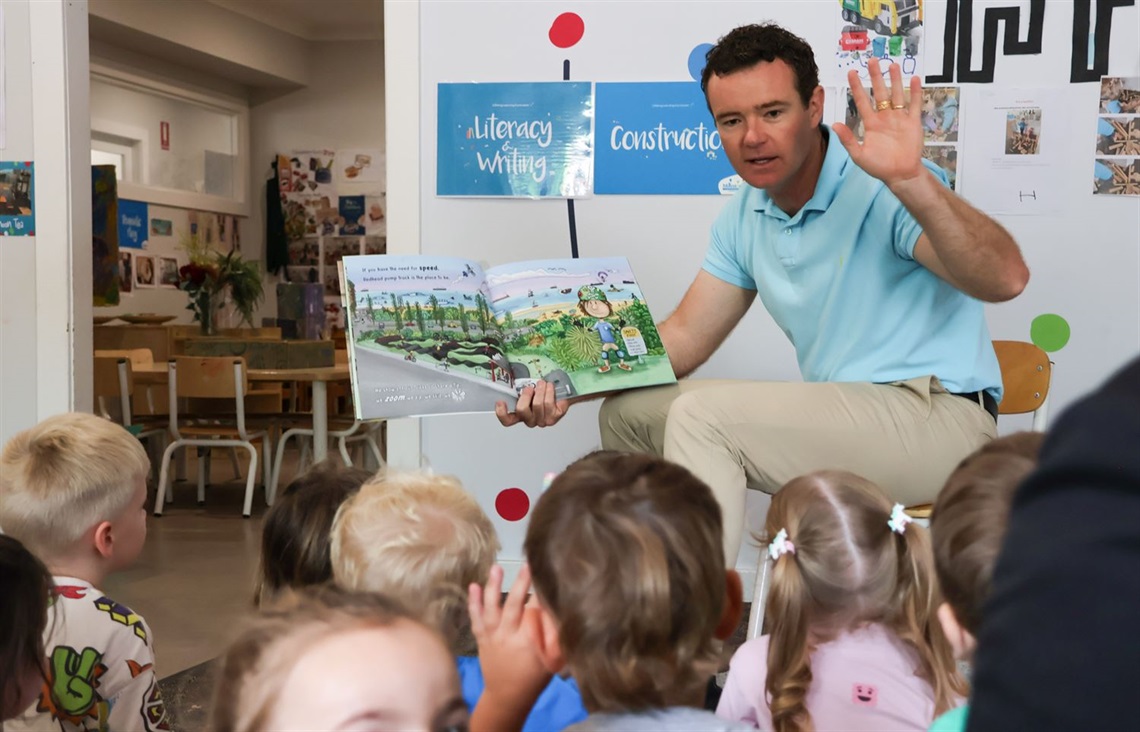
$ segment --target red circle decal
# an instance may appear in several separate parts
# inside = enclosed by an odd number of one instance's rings
[[[495,502],[495,508],[498,514],[505,520],[513,522],[518,521],[525,517],[529,511],[530,503],[528,495],[522,490],[516,487],[503,489],[497,496]]]
[[[551,25],[549,32],[549,38],[553,45],[559,48],[567,48],[571,47],[580,41],[584,33],[584,22],[580,16],[571,12],[567,12],[558,16]]]

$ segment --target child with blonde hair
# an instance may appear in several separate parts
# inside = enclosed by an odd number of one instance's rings
[[[742,603],[740,578],[725,567],[720,508],[709,488],[685,469],[652,455],[603,451],[583,457],[557,476],[534,508],[524,544],[529,570],[522,571],[500,609],[501,571],[497,567],[484,593],[477,585],[470,588],[470,613],[488,676],[487,691],[472,717],[472,732],[515,730],[539,683],[553,673],[568,671],[576,678],[590,716],[569,730],[617,730],[726,732],[752,729],[749,725],[720,719],[702,708],[707,680],[718,666],[720,641],[730,636],[739,621]],[[537,607],[522,608],[532,574]]]
[[[71,413],[51,417],[11,438],[0,457],[0,529],[20,541],[42,560],[53,576],[54,588],[44,645],[47,653],[47,677],[36,703],[5,728],[9,731],[47,728],[69,730],[111,729],[119,731],[167,729],[166,716],[155,673],[152,633],[141,616],[107,596],[99,588],[109,574],[129,567],[139,556],[146,537],[146,477],[151,466],[141,443],[121,426],[91,414]]]
[[[399,601],[417,616],[441,629],[456,655],[465,700],[472,709],[483,692],[484,682],[480,661],[463,642],[470,628],[466,610],[467,586],[486,582],[500,546],[493,524],[469,492],[455,478],[423,472],[388,472],[376,475],[340,507],[333,525],[331,553],[334,580],[338,586],[352,590],[383,593]],[[553,679],[527,720],[526,730],[536,732],[556,731],[586,716],[576,687],[571,680]]]
[[[455,666],[441,637],[395,601],[366,593],[350,593],[330,586],[307,590],[260,614],[232,644],[224,655],[215,693],[212,728],[218,732],[266,732],[278,730],[358,730],[397,729],[412,732],[458,732],[466,729],[468,713],[461,695]]]
[[[1006,531],[1014,495],[1021,482],[1035,469],[1044,433],[1023,432],[993,440],[963,460],[951,475],[937,497],[931,517],[931,532],[935,568],[944,602],[938,607],[937,616],[957,658],[962,661],[972,661],[983,616],[982,611],[991,589],[993,573]],[[952,732],[965,729],[969,707],[963,706],[947,712],[933,722],[931,732]]]
[[[771,585],[764,618],[770,634],[747,642],[734,654],[717,713],[722,717],[746,721],[768,731],[805,732],[812,730],[924,730],[937,715],[958,704],[966,684],[956,671],[952,651],[935,617],[937,597],[927,531],[911,523],[900,504],[893,505],[881,488],[858,476],[843,471],[821,471],[793,479],[774,496],[766,520],[768,554],[773,560]]]

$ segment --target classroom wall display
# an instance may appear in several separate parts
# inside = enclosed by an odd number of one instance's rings
[[[876,63],[884,73],[893,62],[899,64],[904,80],[923,75],[923,0],[840,0],[832,4],[835,26],[834,58],[835,84],[847,84],[848,71],[855,71],[864,83],[870,80],[868,67]]]
[[[696,81],[654,82],[597,83],[595,88],[596,106],[596,171],[595,194],[710,194],[735,192],[740,184],[722,148],[720,136],[707,108],[703,92]]]
[[[994,216],[1018,241],[1033,275],[1026,291],[1013,301],[985,307],[992,338],[1041,342],[1056,363],[1049,401],[1059,411],[1140,351],[1140,297],[1134,278],[1140,267],[1140,202],[1136,198],[1091,194],[1091,177],[1098,120],[1099,83],[1070,82],[1075,27],[1088,34],[1110,3],[1098,0],[1088,27],[1073,25],[1083,3],[1049,3],[1040,20],[1040,53],[1009,54],[1007,38],[1025,44],[1035,33],[1031,0],[974,1],[968,25],[957,12],[966,2],[923,2],[921,55],[925,57],[924,87],[942,87],[925,99],[938,111],[928,116],[927,156],[954,158],[959,193],[978,208],[996,204],[1011,212]],[[562,201],[466,200],[438,196],[438,85],[459,80],[546,80],[572,64],[572,77],[596,84],[679,82],[698,78],[708,46],[737,25],[772,19],[811,43],[826,86],[835,77],[839,1],[742,3],[737,0],[692,0],[652,5],[640,1],[484,0],[479,3],[421,3],[415,25],[386,27],[391,36],[418,35],[416,96],[420,121],[417,139],[393,139],[393,144],[419,144],[418,178],[389,181],[393,186],[418,185],[420,253],[477,259],[489,267],[512,261],[566,256],[571,238]],[[519,560],[529,511],[541,495],[544,476],[599,446],[598,402],[575,404],[556,427],[549,429],[502,428],[492,416],[468,415],[422,421],[419,450],[435,472],[459,475],[495,523],[504,547],[500,557],[508,569]],[[602,153],[610,129],[602,99],[595,108],[595,196],[571,202],[581,257],[625,256],[630,260],[651,311],[665,313],[675,308],[699,271],[709,244],[709,228],[726,203],[720,195],[604,195]],[[794,348],[758,303],[693,378],[800,380]],[[1079,62],[1109,59],[1104,74],[1122,78],[1140,77],[1140,7],[1113,4],[1110,38],[1094,37]],[[553,43],[553,20],[572,11],[583,22],[572,46]],[[846,86],[825,100],[824,123],[843,120]],[[763,495],[750,491],[747,512],[751,528],[760,528],[766,503]],[[947,26],[952,29],[950,77],[934,81],[941,70]],[[1023,132],[1016,114],[998,107],[1041,109],[1040,129],[1028,112]],[[957,75],[962,58],[968,70],[992,69],[992,83]],[[1002,416],[1001,432],[1029,428],[1029,419]],[[970,56],[961,55],[959,27],[968,29]],[[754,545],[741,554],[741,569],[756,561]],[[1029,150],[1037,137],[1037,154],[1006,152],[1006,147]],[[1105,110],[1100,117],[1125,117]]]
[[[0,161],[0,236],[35,236],[34,191],[34,163],[26,162]]]
[[[593,93],[589,82],[524,82],[520,83],[444,83],[438,85],[438,137],[437,194],[441,196],[568,198],[590,195],[593,185],[593,148],[592,137]]]

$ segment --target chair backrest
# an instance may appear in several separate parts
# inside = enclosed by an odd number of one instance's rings
[[[1036,411],[1045,404],[1050,386],[1052,365],[1046,352],[1032,343],[1017,341],[993,341],[1001,371],[1004,391],[999,410],[999,414],[1022,414]]]
[[[102,398],[109,397],[118,400],[123,393],[122,375],[126,377],[126,391],[128,395],[134,390],[133,374],[130,361],[123,357],[103,356],[97,356],[94,360],[94,396]],[[120,364],[122,366],[125,373],[121,374]]]
[[[153,352],[147,348],[138,348],[134,349],[101,349],[93,351],[96,358],[103,357],[127,358],[133,368],[152,365],[154,362]]]
[[[248,392],[248,382],[246,376],[246,364],[244,358],[228,356],[218,357],[203,357],[179,356],[173,359],[177,369],[176,392],[179,398],[233,398]],[[242,381],[240,385],[235,381],[234,362],[240,362]]]

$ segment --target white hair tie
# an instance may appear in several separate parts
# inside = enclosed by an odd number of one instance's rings
[[[781,529],[776,535],[768,547],[768,554],[772,560],[776,560],[781,556],[788,553],[795,554],[795,546],[787,537],[787,533],[785,529]]]
[[[887,523],[892,531],[899,534],[904,534],[906,528],[913,520],[910,516],[905,513],[905,505],[896,503],[892,509],[889,521]]]

